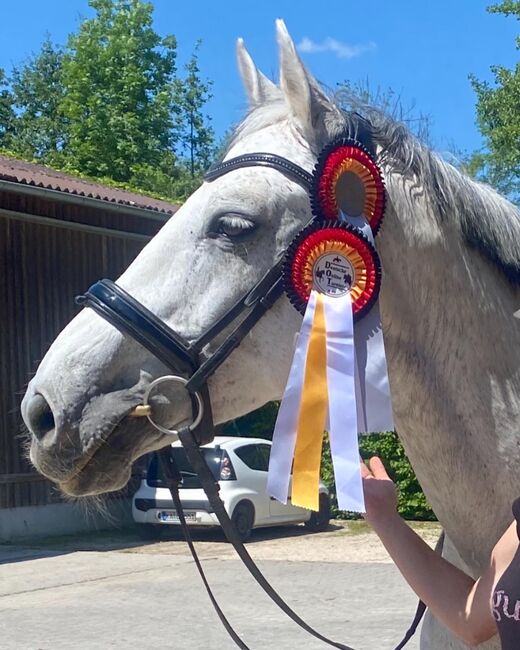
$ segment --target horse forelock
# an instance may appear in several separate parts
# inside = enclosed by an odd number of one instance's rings
[[[319,150],[331,140],[341,136],[357,139],[372,153],[378,152],[378,163],[389,166],[395,172],[420,182],[428,196],[429,204],[440,221],[450,220],[458,229],[467,245],[477,250],[502,272],[513,285],[520,286],[520,210],[491,188],[470,178],[422,143],[406,126],[376,107],[364,104],[350,95],[347,101],[353,110],[342,110],[332,98],[329,105],[322,105],[321,126],[317,140],[314,144]],[[287,105],[281,96],[253,108],[235,130],[228,151],[238,141],[250,134],[264,128],[288,121],[290,117]]]

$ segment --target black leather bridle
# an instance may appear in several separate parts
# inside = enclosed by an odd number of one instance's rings
[[[207,381],[282,294],[282,266],[284,257],[280,256],[259,281],[207,330],[192,343],[174,331],[114,282],[104,279],[92,285],[86,293],[76,299],[78,304],[89,307],[123,333],[135,339],[176,374],[157,379],[155,383],[170,380],[181,380],[192,399],[194,422],[174,432],[182,443],[190,463],[197,474],[225,534],[252,575],[269,597],[295,622],[313,636],[331,646],[343,650],[354,650],[349,646],[329,639],[304,622],[283,600],[264,577],[242,543],[218,495],[218,486],[205,461],[199,447],[215,438],[214,427]],[[268,167],[279,171],[309,192],[313,182],[313,176],[301,167],[282,157],[271,153],[251,153],[232,158],[213,167],[206,173],[205,180],[210,182],[234,170],[246,167]],[[186,522],[179,494],[180,475],[169,446],[158,452],[164,480],[171,492],[184,534],[197,567],[218,615],[235,644],[243,650],[250,650],[230,625],[215,599],[201,567]],[[206,358],[202,350],[230,327],[230,331],[210,356]],[[395,650],[399,650],[415,631],[417,622]]]

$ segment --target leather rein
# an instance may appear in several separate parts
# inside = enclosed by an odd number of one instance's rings
[[[143,403],[147,404],[152,389],[163,382],[177,382],[183,384],[191,399],[193,412],[193,423],[178,430],[167,429],[154,422],[151,415],[147,416],[152,425],[164,433],[178,437],[227,538],[250,573],[264,591],[286,615],[311,635],[330,646],[343,650],[355,650],[350,646],[327,638],[300,618],[279,595],[265,578],[241,541],[218,493],[219,486],[208,467],[199,446],[213,441],[215,430],[207,382],[262,317],[282,295],[282,266],[284,255],[281,255],[259,281],[195,341],[189,341],[173,330],[123,289],[110,280],[101,280],[92,285],[85,294],[75,298],[78,304],[92,309],[121,332],[137,341],[174,373],[155,380],[149,386]],[[250,650],[228,621],[217,602],[205,576],[187,525],[179,493],[182,477],[176,465],[170,445],[157,452],[165,484],[169,488],[184,536],[211,601],[224,627],[236,645],[243,650]],[[267,167],[279,171],[309,192],[313,181],[312,175],[301,167],[282,157],[271,153],[252,153],[242,155],[213,166],[205,175],[205,181],[210,182],[234,170],[246,167]],[[203,353],[203,349],[227,329],[232,329],[208,358]],[[413,634],[420,620],[417,613],[413,624],[396,650],[400,650]]]

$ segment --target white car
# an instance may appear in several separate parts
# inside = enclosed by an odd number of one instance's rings
[[[320,510],[316,512],[293,506],[290,502],[283,504],[268,496],[266,492],[267,475],[271,442],[263,439],[236,437],[216,437],[213,442],[202,447],[205,458],[220,487],[220,496],[243,541],[248,538],[252,528],[302,523],[311,531],[318,532],[326,529],[330,519],[330,501],[327,489],[320,481]],[[148,539],[158,537],[164,525],[179,525],[179,518],[174,508],[170,493],[161,481],[158,459],[154,454],[146,475],[134,496],[132,506],[133,517],[143,536]],[[219,526],[218,521],[210,506],[199,480],[188,461],[180,442],[174,442],[172,447],[176,462],[183,478],[180,488],[180,494],[187,522],[192,526]]]

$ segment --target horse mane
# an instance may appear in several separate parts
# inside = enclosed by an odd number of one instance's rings
[[[340,136],[356,138],[372,152],[378,151],[378,161],[389,165],[404,177],[421,184],[428,194],[430,204],[439,219],[453,222],[467,244],[478,251],[503,273],[514,286],[520,286],[520,210],[489,186],[474,180],[443,159],[414,136],[405,125],[378,108],[363,103],[354,96],[348,95],[349,110],[344,110],[332,99],[328,105],[323,104],[325,130],[318,143],[320,149],[327,141]],[[241,138],[262,128],[288,120],[289,116],[285,100],[281,96],[253,108],[234,132],[230,147]]]
[[[513,285],[520,285],[520,210],[488,185],[476,181],[458,169],[422,143],[404,125],[377,108],[360,106],[357,111],[341,111],[348,130],[359,130],[359,121],[369,132],[369,137],[381,151],[378,162],[390,164],[394,170],[400,173],[406,178],[417,179],[428,194],[431,206],[440,220],[449,220],[458,228],[467,244],[481,253],[499,269]]]

